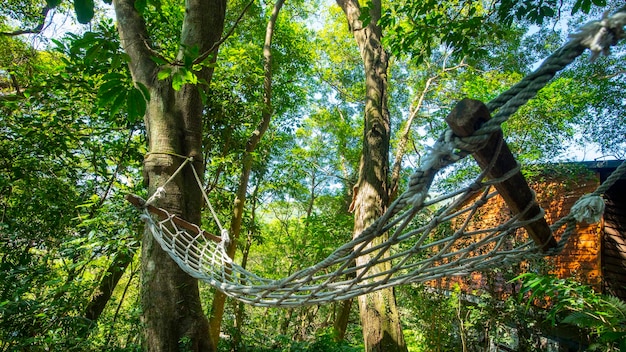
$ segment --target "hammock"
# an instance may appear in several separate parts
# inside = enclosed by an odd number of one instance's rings
[[[605,204],[600,196],[626,173],[626,162],[621,164],[614,173],[592,193],[581,198],[567,215],[549,226],[520,172],[520,166],[513,158],[501,137],[500,125],[547,84],[554,75],[572,62],[588,48],[593,52],[592,60],[600,53],[608,54],[609,47],[625,36],[623,28],[626,23],[626,6],[610,17],[605,14],[602,20],[587,24],[564,46],[545,60],[537,70],[487,104],[469,100],[461,101],[446,119],[450,127],[441,135],[418,169],[410,178],[407,190],[392,203],[384,214],[354,239],[338,248],[319,263],[278,280],[261,277],[241,267],[227,255],[228,232],[224,230],[211,206],[207,194],[203,195],[221,232],[221,237],[211,235],[165,210],[151,205],[164,192],[162,186],[146,201],[130,194],[127,199],[143,211],[142,217],[153,236],[177,264],[191,276],[206,282],[233,298],[257,306],[291,307],[320,304],[343,300],[385,288],[404,284],[425,282],[444,277],[459,276],[558,253],[562,249],[573,232],[577,221],[598,222]],[[430,194],[432,182],[440,170],[472,154],[483,170],[468,184],[447,194]],[[508,220],[495,226],[477,229],[469,225],[484,204],[500,193],[515,214]],[[189,167],[194,171],[199,188],[204,189],[190,158],[186,158],[168,182],[184,167]],[[523,226],[531,237],[521,243],[514,240],[514,233]],[[560,239],[556,241],[552,233],[561,231]],[[375,241],[383,234],[388,234],[384,241]]]

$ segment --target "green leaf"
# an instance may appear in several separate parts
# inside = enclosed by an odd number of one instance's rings
[[[159,71],[157,75],[158,80],[162,80],[166,79],[170,77],[172,72],[172,68],[170,67],[166,67]]]
[[[151,56],[150,59],[156,63],[158,65],[164,65],[168,64],[168,62],[162,58],[157,56]]]
[[[74,0],[74,9],[77,17],[77,21],[82,24],[86,24],[90,22],[94,15],[94,4],[93,0]]]
[[[146,102],[150,101],[150,94],[149,90],[144,84],[140,82],[136,82],[137,88],[141,91],[142,95]]]
[[[108,105],[118,97],[118,95],[123,94],[124,90],[117,89],[113,88],[115,89],[111,89],[101,92],[99,92],[98,97],[98,103],[101,107],[105,107]]]
[[[121,93],[117,95],[113,101],[110,112],[111,117],[112,116],[118,113],[122,106],[126,101],[126,98],[129,92],[125,90],[120,92]]]
[[[102,45],[101,43],[95,43],[95,45],[90,46],[88,50],[86,51],[84,60],[88,62],[93,60],[101,53]]]
[[[179,72],[176,72],[172,77],[172,86],[174,90],[178,91],[184,84],[185,83],[183,75]]]
[[[46,0],[46,4],[48,8],[56,8],[59,4],[60,6],[61,0]]]
[[[137,11],[142,14],[143,14],[145,10],[147,7],[147,0],[135,0],[134,6]]]
[[[587,14],[590,11],[591,7],[591,1],[589,0],[583,0],[581,6],[582,11]]]
[[[107,81],[116,79],[120,80],[125,79],[123,78],[127,77],[120,73],[108,73],[101,78],[105,81]]]
[[[197,84],[198,82],[197,76],[190,70],[186,70],[184,73],[184,82],[186,83]]]
[[[207,94],[206,94],[205,90],[200,87],[198,89],[201,100],[203,104],[207,104],[208,98]]]
[[[125,85],[123,81],[116,77],[106,81],[102,84],[100,86],[98,90],[98,102],[101,107],[103,107],[109,104],[113,101],[122,93],[126,91]],[[115,77],[114,75],[109,77]]]
[[[365,27],[369,25],[372,19],[371,16],[369,7],[365,6],[364,5],[361,9],[361,13],[359,19],[362,23],[363,27]]]
[[[128,92],[126,103],[128,110],[128,117],[129,121],[134,123],[137,119],[145,115],[146,109],[146,101],[142,92],[140,89],[135,88]]]
[[[112,79],[114,80],[108,80],[101,84],[98,90],[98,94],[102,94],[110,90],[119,90],[119,86],[123,86],[123,82],[122,81],[117,79]]]

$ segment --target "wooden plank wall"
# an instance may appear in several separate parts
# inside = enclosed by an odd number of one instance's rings
[[[606,202],[606,207],[604,217],[604,228],[602,258],[602,264],[604,279],[604,283],[603,288],[605,292],[617,296],[626,301],[626,180],[620,180],[607,191],[605,196]]]

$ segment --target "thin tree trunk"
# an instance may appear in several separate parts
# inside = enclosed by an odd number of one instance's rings
[[[390,122],[387,104],[387,80],[388,56],[381,44],[382,30],[377,24],[381,14],[381,0],[370,1],[370,23],[366,26],[362,24],[360,7],[357,0],[337,0],[347,17],[349,24],[360,50],[364,65],[366,89],[365,122],[363,140],[363,148],[353,209],[355,216],[354,235],[357,236],[383,213],[389,201],[388,179],[389,165]],[[407,351],[396,305],[394,292],[391,288],[358,297],[359,308],[366,351]],[[386,263],[372,269],[381,272],[390,269],[390,264]],[[357,259],[357,266],[365,264],[370,258],[362,256]],[[372,243],[372,246],[385,240],[386,236],[382,236]]]
[[[271,45],[275,24],[279,13],[284,3],[284,0],[278,0],[275,4],[269,21],[267,25],[263,50],[264,62],[264,105],[260,123],[247,142],[242,162],[242,172],[240,176],[238,188],[234,204],[233,214],[230,225],[230,233],[231,241],[227,249],[227,254],[234,259],[237,242],[240,234],[249,179],[251,171],[253,159],[253,153],[264,134],[267,130],[269,126],[273,112],[271,101],[272,101],[272,71],[271,66],[272,62]],[[226,295],[217,291],[213,299],[209,321],[209,332],[212,341],[218,341],[220,332],[226,298]]]
[[[350,315],[353,305],[353,299],[349,299],[339,303],[340,307],[340,312],[336,316],[333,325],[333,336],[335,341],[338,342],[344,340],[348,325]],[[345,203],[345,210],[349,212],[350,199],[353,197],[352,190],[349,183],[350,176],[348,173],[347,161],[345,155],[340,155],[341,159],[341,170],[345,181],[344,185],[346,202]],[[354,273],[348,275],[354,277]],[[339,114],[342,115],[340,110],[338,110]]]
[[[333,327],[334,340],[337,342],[344,340],[347,329],[347,326],[349,322],[349,317],[352,309],[352,305],[353,299],[349,299],[339,303],[340,307],[340,311],[335,320]]]
[[[442,74],[447,72],[456,70],[467,65],[462,62],[459,65],[451,67],[446,67],[447,56],[444,56],[443,65],[439,72],[435,73],[426,80],[423,88],[413,108],[412,112],[407,120],[397,145],[395,158],[392,168],[390,184],[390,200],[393,201],[398,191],[403,158],[406,153],[406,147],[410,139],[412,126],[413,123],[423,105],[427,94],[430,90],[432,85],[441,78]]]
[[[244,347],[241,340],[243,325],[244,327],[245,305],[242,301],[235,302],[235,332],[233,338],[233,351],[241,351],[245,350],[245,345]],[[247,234],[245,246],[242,252],[242,256],[241,267],[246,269],[250,251],[253,241],[254,229],[250,229]],[[257,198],[260,186],[264,176],[258,178],[256,186],[251,197],[252,198],[251,207],[251,224],[255,223],[257,204]]]
[[[114,290],[129,264],[132,262],[134,253],[129,253],[125,251],[121,251],[116,254],[113,260],[104,274],[92,298],[85,309],[85,318],[91,321],[92,326],[94,326],[112,295]]]
[[[151,93],[145,117],[149,153],[144,160],[144,175],[149,194],[153,194],[157,188],[163,186],[185,159],[179,156],[193,157],[193,166],[202,175],[202,104],[198,86],[185,85],[178,91],[173,90],[170,79],[158,80],[156,75],[160,69],[151,58],[155,54],[144,21],[136,9],[134,0],[114,0],[118,29],[123,48],[130,58],[129,66],[134,80],[146,86]],[[182,271],[174,261],[162,250],[149,231],[145,231],[142,246],[142,284],[141,291],[145,346],[148,351],[210,351],[214,345],[209,338],[208,323],[201,306],[197,281]],[[181,60],[185,48],[197,47],[201,52],[214,51],[222,34],[226,8],[226,0],[186,0],[185,5],[185,16],[181,30],[181,46],[177,57]],[[157,200],[157,204],[193,223],[199,224],[202,204],[201,192],[190,169],[186,168],[183,172],[165,187],[165,196]],[[200,78],[210,82],[214,70],[208,65],[196,74]]]

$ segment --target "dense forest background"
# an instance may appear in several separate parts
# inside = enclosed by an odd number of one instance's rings
[[[376,156],[386,169],[381,186],[388,197],[404,189],[407,178],[444,128],[443,120],[455,103],[466,96],[487,102],[526,75],[582,25],[624,5],[621,1],[588,0],[568,1],[336,1],[217,1],[127,0],[113,1],[6,0],[0,13],[0,351],[181,350],[234,350],[353,351],[380,349],[384,342],[368,340],[375,328],[363,323],[368,302],[344,302],[290,309],[256,308],[226,299],[212,288],[168,267],[152,270],[145,260],[167,261],[147,242],[138,212],[123,199],[128,192],[148,197],[176,166],[169,152],[193,155],[204,176],[204,186],[219,217],[235,235],[229,251],[242,266],[265,277],[280,278],[320,261],[366,224],[366,215],[350,212],[356,185],[363,181],[368,126],[387,123],[387,147]],[[590,63],[588,52],[557,77],[503,126],[506,140],[527,174],[535,172],[542,163],[603,157],[626,158],[626,67],[623,46]],[[460,292],[440,294],[418,284],[397,287],[379,299],[388,303],[394,334],[391,350],[431,351],[484,350],[492,343],[516,343],[521,350],[539,347],[546,319],[557,324],[557,313],[528,310],[528,295],[512,296],[502,302],[485,290],[479,304],[464,304]],[[163,203],[212,233],[220,234],[198,192],[182,182],[167,193],[179,198]],[[555,286],[602,312],[604,298],[570,281],[541,277],[525,277],[536,288]],[[586,337],[609,351],[624,340],[623,316],[618,330],[590,329]],[[472,165],[463,164],[436,187],[452,187]],[[511,280],[519,274],[516,267],[498,269]],[[372,91],[379,92],[378,103],[373,104]],[[172,278],[158,282],[149,277]],[[165,337],[157,331],[174,331]]]

